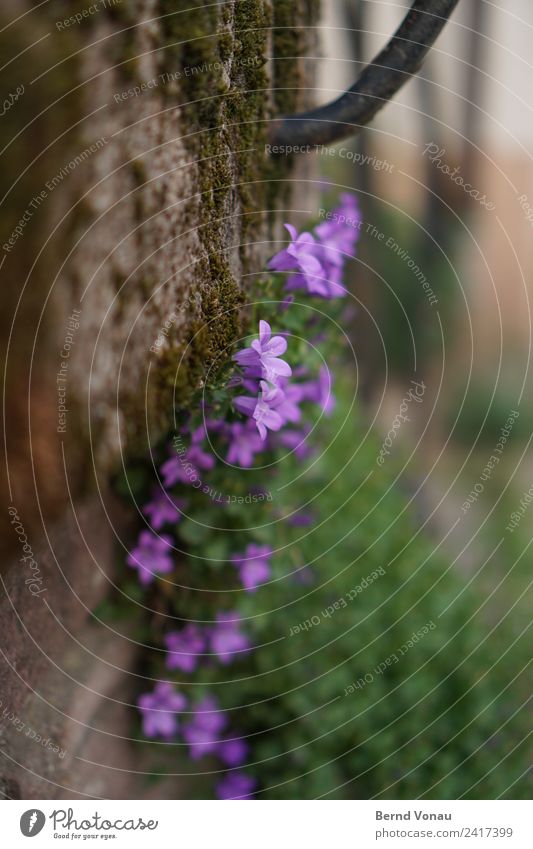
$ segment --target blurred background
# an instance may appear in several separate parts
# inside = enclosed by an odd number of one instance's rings
[[[533,188],[529,42],[533,21],[530,3],[518,1],[511,9],[478,0],[460,4],[419,73],[355,141],[338,146],[338,155],[319,157],[324,172],[331,181],[359,190],[365,221],[378,229],[363,229],[358,264],[352,271],[354,289],[363,303],[357,320],[356,349],[362,363],[363,398],[382,431],[387,433],[413,370],[425,377],[429,395],[413,412],[421,418],[398,431],[398,442],[405,441],[406,472],[414,473],[419,482],[418,505],[434,526],[450,529],[450,518],[462,518],[446,537],[447,549],[467,572],[487,556],[533,478],[529,447],[532,431],[531,371],[532,201]],[[320,64],[321,97],[328,99],[351,84],[362,65],[377,53],[388,32],[401,21],[405,4],[346,1],[325,8],[321,32],[323,55]],[[530,521],[525,520],[521,531],[523,547],[508,534],[495,556],[503,577],[508,574],[511,552],[523,551],[523,579],[509,579],[510,596],[526,587]],[[460,510],[489,459],[512,410],[519,410],[508,444],[465,514]],[[473,197],[456,181],[461,176]]]

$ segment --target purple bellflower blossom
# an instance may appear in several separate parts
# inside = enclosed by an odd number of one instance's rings
[[[214,459],[212,455],[206,453],[203,449],[198,452],[197,450],[208,438],[210,433],[216,433],[223,432],[226,427],[226,422],[205,416],[203,422],[191,433],[191,447],[189,451],[193,450],[193,456],[198,467],[204,469],[209,469],[213,467],[214,463]]]
[[[283,418],[276,408],[282,404],[285,398],[285,393],[279,388],[269,386],[266,381],[261,381],[261,392],[258,396],[254,410],[252,414],[261,438],[264,441],[267,435],[267,430],[276,431],[280,430],[284,423]]]
[[[193,478],[199,477],[199,470],[207,471],[213,469],[215,464],[215,459],[213,455],[203,450],[202,445],[206,435],[206,428],[202,425],[191,434],[191,443],[188,449],[184,447],[177,450],[171,445],[170,447],[171,457],[161,465],[160,470],[165,488],[170,488],[177,483],[190,483]]]
[[[317,380],[313,381],[308,381],[300,385],[300,389],[303,399],[318,404],[327,416],[331,415],[335,407],[335,398],[332,391],[332,374],[329,368],[325,366],[321,366]]]
[[[320,404],[321,407],[326,416],[330,416],[334,409],[336,402],[332,390],[332,376],[331,372],[326,366],[322,366],[319,371],[316,403]]]
[[[215,464],[215,457],[211,454],[203,450],[199,444],[192,444],[186,454],[186,459],[198,469],[207,471],[213,469]]]
[[[279,388],[269,386],[266,381],[261,381],[261,392],[257,397],[245,396],[240,396],[233,400],[234,405],[237,410],[253,418],[256,424],[261,440],[264,441],[267,435],[267,430],[277,431],[280,430],[284,422],[280,413],[276,411],[275,407],[280,405],[284,399],[284,393]]]
[[[281,336],[271,337],[271,328],[267,321],[260,320],[259,325],[259,338],[253,340],[250,347],[244,349],[233,356],[234,361],[244,368],[246,377],[262,378],[273,385],[277,384],[278,378],[282,376],[287,377],[292,373],[290,365],[280,358],[287,348],[287,340]]]
[[[220,735],[229,723],[226,713],[219,708],[217,700],[211,696],[206,696],[193,708],[193,715],[189,722],[182,729],[183,737],[189,745],[191,759],[197,760],[207,754],[216,753],[220,742]]]
[[[235,771],[227,774],[216,786],[217,797],[222,800],[239,799],[250,799],[252,793],[257,785],[256,779],[241,771]]]
[[[242,765],[247,759],[249,751],[249,745],[241,738],[231,737],[220,742],[217,749],[217,754],[226,766],[231,767],[237,767]]]
[[[299,405],[304,398],[304,394],[299,384],[291,383],[286,379],[281,378],[279,385],[279,392],[271,398],[270,405],[282,418],[283,424],[290,423],[294,424],[299,422],[301,418],[301,412]]]
[[[227,715],[224,711],[220,709],[218,701],[216,697],[208,695],[198,702],[194,709],[194,722],[197,726],[213,732],[214,733],[219,733],[225,729],[228,723]]]
[[[263,441],[260,436],[254,424],[250,421],[244,423],[236,422],[231,424],[228,429],[229,446],[226,458],[227,462],[245,468],[250,468],[253,464],[255,455],[264,449]]]
[[[355,197],[345,192],[341,197],[341,204],[328,215],[328,219],[319,224],[312,233],[305,232],[299,235],[293,225],[285,224],[291,238],[289,246],[276,254],[270,261],[269,266],[271,270],[291,273],[285,287],[287,291],[305,289],[309,294],[328,299],[342,297],[347,293],[342,283],[342,273],[346,258],[352,256],[360,233],[361,216]]]
[[[177,483],[187,483],[189,480],[189,476],[185,468],[185,464],[182,457],[178,456],[174,454],[160,466],[160,471],[163,477],[163,483],[166,489],[173,487]]]
[[[324,275],[324,270],[319,259],[314,255],[318,245],[312,233],[304,232],[298,235],[296,228],[287,222],[285,226],[290,236],[290,245],[273,256],[268,265],[269,270],[284,272],[296,272],[291,278],[300,282],[292,288],[307,288],[311,293],[322,294],[321,280]]]
[[[186,502],[166,492],[177,484],[192,484],[215,467],[215,456],[209,452],[209,437],[217,434],[217,442],[227,447],[226,462],[246,469],[254,465],[255,456],[266,449],[289,448],[299,460],[310,454],[308,439],[312,427],[303,417],[307,403],[316,404],[329,416],[335,407],[330,369],[324,364],[314,379],[304,365],[293,368],[284,359],[289,331],[274,336],[269,322],[260,320],[257,338],[231,358],[239,367],[227,388],[240,387],[241,395],[233,400],[233,407],[247,418],[233,422],[220,413],[219,403],[200,403],[204,423],[192,430],[192,417],[180,431],[160,469],[165,490],[157,489],[143,509],[154,530],[141,532],[127,559],[128,566],[137,569],[140,584],[150,584],[156,575],[170,573],[174,567],[171,536],[156,533],[167,525],[179,522]],[[175,739],[178,732],[189,747],[190,756],[194,761],[206,755],[217,756],[228,771],[215,788],[219,799],[250,799],[257,786],[257,779],[241,769],[248,759],[250,749],[245,739],[228,730],[229,714],[221,709],[215,696],[207,695],[192,708],[185,721],[177,716],[187,708],[187,700],[170,682],[160,682],[137,699],[144,733],[148,738]],[[362,220],[356,197],[348,193],[341,195],[339,204],[310,232],[298,233],[294,226],[285,224],[291,241],[268,262],[270,270],[287,274],[282,313],[295,298],[291,291],[301,289],[314,296],[329,299],[344,297],[343,272],[346,261],[354,255]],[[252,650],[252,641],[244,631],[238,611],[218,612],[214,624],[202,627],[190,622],[164,635],[166,668],[192,674],[197,670],[204,656],[208,656],[207,667],[230,663]],[[245,591],[252,594],[271,578],[271,547],[252,543],[230,558]],[[314,516],[302,507],[287,520],[290,525],[304,528],[313,524]],[[307,322],[309,343],[320,345],[322,339],[319,316]],[[310,567],[302,566],[292,574],[292,581],[305,585],[316,582]]]
[[[172,684],[168,682],[158,682],[151,693],[142,694],[138,700],[138,705],[142,718],[143,733],[149,738],[161,737],[165,739],[171,739],[178,730],[178,720],[175,713],[183,711],[187,704],[186,698],[175,690]]]
[[[234,610],[233,612],[221,613],[217,613],[217,624],[210,629],[210,646],[212,650],[223,664],[228,664],[235,658],[249,651],[251,647],[251,643],[248,637],[244,633],[239,630],[240,618]]]
[[[326,299],[331,299],[344,296],[347,292],[341,282],[342,278],[342,266],[329,262],[328,257],[332,250],[326,251],[317,241],[312,248],[320,265],[321,273],[311,277],[300,274],[294,274],[288,277],[285,288],[289,292],[302,289],[312,295]]]
[[[329,289],[326,277],[326,271],[320,260],[320,245],[312,234],[307,232],[298,235],[295,226],[288,224],[284,224],[291,238],[289,246],[276,254],[272,258],[268,264],[269,269],[280,272],[292,272],[285,287],[287,291],[298,289],[305,289],[311,294],[326,298],[329,297]]]
[[[356,244],[359,238],[362,218],[355,196],[343,192],[340,205],[329,213],[329,217],[316,227],[314,231],[324,252],[324,259],[329,263],[343,267],[347,255],[352,256]]]
[[[232,556],[231,561],[239,571],[241,581],[245,589],[249,592],[254,592],[259,585],[267,581],[271,573],[270,558],[272,554],[272,549],[265,545],[249,544],[243,554],[237,554]]]
[[[165,491],[157,490],[150,501],[143,508],[143,513],[150,517],[151,525],[154,530],[159,530],[167,523],[175,523],[181,520],[182,514],[185,504],[184,500],[169,496]]]
[[[151,583],[157,573],[164,574],[171,572],[173,568],[173,562],[171,553],[172,541],[171,537],[167,535],[156,536],[149,531],[141,531],[137,545],[129,554],[126,561],[129,566],[137,569],[140,583],[144,585]]]
[[[299,411],[295,405],[295,400],[298,390],[287,387],[287,380],[292,373],[291,366],[279,357],[287,350],[287,340],[281,336],[272,337],[270,325],[262,319],[259,323],[259,337],[251,342],[251,346],[235,354],[233,358],[244,370],[242,385],[252,395],[242,395],[233,400],[235,409],[254,420],[262,442],[266,440],[268,430],[279,431],[286,420],[295,421],[299,418]],[[252,458],[249,437],[245,446],[239,464],[249,466]],[[232,445],[229,457],[240,457],[239,447]],[[246,434],[245,430],[236,431],[237,436],[242,438]],[[282,383],[286,391],[281,388]],[[255,446],[253,453],[257,453]]]
[[[288,525],[295,527],[308,527],[316,523],[316,517],[312,512],[304,509],[299,509],[286,519]]]
[[[311,453],[312,449],[308,442],[308,437],[311,429],[307,426],[298,430],[288,429],[274,435],[276,442],[294,452],[296,458],[302,460],[308,457]]]
[[[178,669],[187,673],[193,672],[197,668],[199,656],[206,650],[206,639],[199,627],[192,623],[188,623],[181,631],[168,633],[165,638],[165,642],[168,653],[166,657],[166,665],[168,669]]]

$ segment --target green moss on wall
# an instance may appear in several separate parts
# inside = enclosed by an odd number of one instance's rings
[[[193,198],[183,215],[182,231],[196,229],[203,253],[195,267],[195,306],[188,312],[186,328],[174,342],[158,356],[152,409],[170,410],[173,403],[185,408],[194,392],[221,362],[221,353],[227,359],[234,341],[242,335],[244,321],[242,308],[246,300],[245,276],[252,271],[247,244],[264,233],[265,209],[271,210],[286,200],[290,161],[274,162],[265,157],[268,123],[272,116],[270,87],[278,89],[274,96],[274,114],[297,107],[299,86],[303,83],[301,63],[292,57],[307,50],[306,24],[314,22],[316,0],[299,0],[295,3],[276,0],[272,7],[266,0],[241,0],[208,7],[200,0],[191,0],[186,10],[176,9],[175,0],[159,0],[157,11],[162,32],[162,44],[159,73],[179,74],[178,89],[168,86],[161,88],[168,105],[180,105],[180,129],[197,173],[198,197]],[[270,83],[266,71],[269,35],[273,24],[274,80]],[[229,255],[230,243],[238,233],[239,239],[238,257]]]
[[[273,69],[272,76],[273,100],[273,118],[294,114],[302,110],[304,102],[307,98],[303,92],[307,83],[304,73],[304,59],[309,52],[309,44],[315,43],[314,28],[319,18],[320,0],[275,0],[273,5],[272,44]],[[269,176],[268,209],[273,210],[279,205],[283,206],[288,205],[290,198],[290,186],[289,179],[294,163],[290,157],[273,157],[268,164]],[[271,226],[274,218],[271,214]]]
[[[201,2],[193,2],[187,12],[176,14],[173,0],[160,0],[164,34],[163,71],[180,73],[180,88],[183,113],[191,131],[186,140],[191,156],[197,163],[200,200],[199,218],[183,227],[196,226],[205,253],[196,270],[197,290],[200,294],[200,315],[191,318],[186,340],[186,366],[181,364],[178,377],[173,371],[184,352],[166,351],[159,371],[161,388],[167,391],[169,381],[179,387],[178,403],[185,403],[206,372],[218,361],[222,351],[229,352],[232,343],[243,331],[240,309],[243,302],[242,281],[235,278],[229,261],[227,239],[227,217],[241,212],[241,243],[251,238],[259,217],[253,214],[264,208],[266,192],[259,181],[265,176],[264,156],[265,126],[268,81],[264,66],[270,14],[268,5],[262,0],[243,0],[236,4],[226,3],[222,8],[207,7]],[[246,248],[240,248],[240,259],[244,272],[248,266]],[[197,321],[208,330],[198,333]]]

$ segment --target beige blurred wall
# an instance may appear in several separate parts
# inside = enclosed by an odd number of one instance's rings
[[[506,353],[525,358],[530,344],[530,302],[533,298],[533,223],[528,222],[518,199],[525,193],[533,211],[533,116],[532,112],[533,4],[530,0],[515,0],[510,9],[501,4],[486,3],[486,37],[484,41],[483,78],[480,106],[482,110],[477,132],[479,141],[470,164],[468,180],[494,203],[495,211],[488,211],[475,203],[464,217],[465,245],[457,258],[457,269],[464,288],[479,357],[492,367],[501,339]],[[446,149],[445,160],[453,167],[460,164],[464,148],[466,83],[468,64],[470,0],[462,0],[421,71],[436,83],[427,89],[430,103],[442,123],[436,123],[421,114],[420,88],[412,80],[367,129],[367,142],[372,152],[395,163],[394,179],[387,173],[379,174],[378,193],[416,216],[422,190],[415,182],[422,178],[422,147],[436,137]],[[360,66],[350,59],[349,35],[344,31],[341,0],[324,3],[319,99],[328,100],[353,82]],[[367,40],[365,61],[378,52],[405,14],[407,3],[370,0],[365,4]],[[463,308],[457,356],[470,345],[468,316]]]

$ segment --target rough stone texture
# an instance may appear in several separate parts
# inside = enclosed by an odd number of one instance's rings
[[[109,494],[109,479],[122,460],[144,452],[171,425],[173,404],[183,407],[242,329],[247,273],[259,270],[270,250],[268,240],[281,234],[280,208],[305,209],[310,162],[272,162],[264,153],[265,131],[270,116],[309,106],[313,64],[304,57],[316,55],[315,29],[316,2],[307,0],[230,0],[214,8],[193,0],[124,0],[76,24],[58,28],[56,23],[91,4],[61,0],[39,5],[13,0],[1,7],[1,27],[33,9],[0,35],[1,51],[12,60],[3,73],[6,95],[24,83],[24,94],[2,119],[7,141],[0,177],[3,246],[36,195],[46,193],[10,251],[1,251],[6,298],[0,321],[7,378],[6,440],[8,480],[1,482],[5,508],[14,503],[47,590],[35,598],[26,586],[20,547],[6,508],[0,513],[5,549],[1,603],[0,793],[7,798],[34,798],[180,796],[185,792],[179,778],[149,787],[141,774],[155,765],[138,763],[138,751],[131,742],[138,648],[126,627],[114,636],[90,614],[112,585],[124,559],[116,539],[126,537],[128,519]],[[64,432],[59,432],[57,380],[72,310],[81,310],[64,371],[68,412]],[[66,753],[62,757],[40,744],[48,739]],[[145,83],[140,94],[122,94]]]
[[[105,637],[102,629],[93,619],[88,631],[86,625],[91,611],[107,592],[116,557],[112,534],[101,532],[110,521],[122,523],[119,509],[106,513],[96,500],[92,499],[86,504],[77,505],[62,517],[61,523],[49,529],[46,543],[37,543],[28,535],[34,559],[38,566],[38,582],[32,593],[28,581],[37,574],[23,558],[22,547],[1,585],[0,618],[2,625],[1,656],[0,735],[4,777],[17,783],[26,798],[52,797],[57,789],[53,782],[63,783],[62,775],[69,762],[67,757],[59,758],[36,742],[37,733],[43,741],[50,737],[60,748],[75,751],[81,743],[80,735],[73,743],[72,713],[80,697],[87,711],[91,704],[86,690],[80,691],[81,681],[88,676],[96,677],[94,689],[105,697],[110,691],[109,670],[96,652],[88,656],[81,633],[85,629],[87,638]],[[112,643],[118,657],[125,657],[122,642],[119,637]]]

